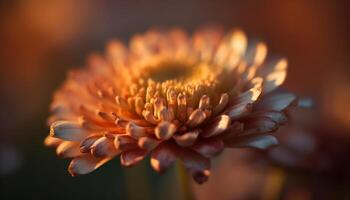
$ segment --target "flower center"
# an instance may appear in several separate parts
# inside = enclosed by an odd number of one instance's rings
[[[168,80],[175,80],[184,79],[190,77],[193,73],[194,67],[189,64],[173,61],[165,61],[161,63],[156,67],[152,67],[148,72],[148,77],[153,80],[157,82],[164,82]]]

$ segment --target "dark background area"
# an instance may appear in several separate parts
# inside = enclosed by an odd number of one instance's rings
[[[163,183],[172,175],[168,172],[163,178],[151,170],[147,162],[142,166],[129,170],[122,170],[117,160],[112,161],[98,171],[88,175],[72,179],[66,170],[68,162],[57,158],[54,151],[43,147],[43,141],[48,132],[46,120],[53,91],[64,81],[67,69],[83,66],[86,58],[90,53],[97,52],[103,53],[106,42],[114,38],[120,38],[126,42],[133,34],[143,32],[152,27],[166,28],[181,27],[190,32],[201,26],[218,25],[226,28],[241,27],[249,36],[260,38],[267,42],[270,52],[286,56],[289,62],[289,72],[284,87],[293,92],[314,98],[316,103],[314,119],[317,129],[327,130],[328,137],[350,142],[350,22],[349,3],[344,0],[330,1],[308,0],[269,0],[255,1],[251,0],[203,1],[196,0],[164,1],[50,0],[13,0],[0,3],[0,124],[0,172],[1,186],[0,199],[84,199],[98,198],[103,199],[161,198],[168,191]],[[146,182],[153,185],[142,184]]]

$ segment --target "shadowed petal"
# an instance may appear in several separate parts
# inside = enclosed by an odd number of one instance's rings
[[[176,131],[176,126],[169,122],[165,121],[160,123],[159,123],[157,127],[155,129],[155,134],[158,139],[162,139],[165,140],[171,138],[172,136]]]
[[[87,174],[93,171],[111,159],[112,158],[100,158],[94,157],[91,155],[87,154],[75,158],[72,160],[68,168],[69,173],[73,176]]]
[[[207,181],[210,175],[210,161],[209,159],[202,156],[198,153],[192,150],[183,148],[178,148],[176,152],[176,153],[178,157],[183,163],[185,167],[189,170],[192,175],[193,179],[198,183],[201,184]]]
[[[193,145],[196,140],[197,139],[199,134],[200,134],[200,130],[192,130],[194,131],[187,132],[181,135],[177,135],[177,134],[173,136],[173,137],[178,145],[181,146],[185,147]]]
[[[91,135],[82,140],[82,142],[80,144],[80,151],[84,153],[90,152],[91,147],[94,143],[97,140],[103,136],[100,134],[93,134],[95,135]]]
[[[262,101],[257,102],[255,109],[258,110],[270,110],[281,111],[285,109],[289,106],[296,100],[296,96],[294,94],[288,93],[276,93],[278,94],[273,94],[266,96],[265,97],[260,100]]]
[[[126,167],[130,167],[134,165],[143,160],[147,153],[147,151],[141,149],[137,149],[128,151],[122,153],[120,157],[121,164]]]
[[[228,147],[238,148],[249,147],[255,148],[263,150],[267,149],[278,144],[278,141],[274,136],[270,135],[262,135],[258,136],[250,136],[246,137],[238,138],[234,140],[229,141],[225,141],[225,145]]]
[[[202,156],[210,158],[211,157],[216,156],[222,152],[224,148],[224,144],[222,140],[220,139],[210,139],[205,141],[199,142],[200,143],[194,145],[192,148],[193,149],[197,152],[201,154]]]
[[[230,124],[231,122],[230,117],[227,115],[220,115],[219,118],[210,123],[208,128],[205,128],[204,132],[199,136],[204,137],[206,138],[215,136],[220,134],[226,130]]]
[[[169,166],[175,162],[176,158],[175,152],[174,151],[174,147],[170,144],[166,143],[162,143],[152,151],[151,158],[150,163],[151,161],[151,165],[155,171],[160,172],[164,172]]]
[[[260,69],[259,67],[258,75],[264,78],[263,90],[263,94],[266,94],[273,91],[274,90],[283,83],[286,77],[288,64],[287,60],[283,58],[270,58]]]
[[[248,134],[261,134],[270,132],[275,131],[278,127],[278,123],[267,117],[255,117],[257,118],[252,118],[248,121],[244,123],[244,129],[243,134],[247,135]]]
[[[143,137],[139,138],[138,142],[138,146],[141,148],[149,151],[155,148],[160,142],[159,140],[149,137]]]

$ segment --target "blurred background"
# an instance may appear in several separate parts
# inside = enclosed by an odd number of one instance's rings
[[[315,99],[314,110],[291,113],[296,117],[288,131],[280,131],[282,145],[268,152],[256,152],[241,150],[228,151],[214,164],[213,175],[208,183],[201,186],[193,185],[194,197],[200,199],[350,199],[350,23],[349,2],[344,0],[323,1],[315,0],[236,0],[216,1],[204,0],[152,1],[140,0],[136,1],[80,0],[13,0],[0,3],[0,134],[0,180],[1,188],[0,199],[15,199],[19,198],[40,199],[90,199],[94,198],[111,199],[179,199],[175,181],[166,181],[174,176],[171,171],[162,177],[151,170],[147,162],[142,166],[129,170],[122,170],[117,159],[111,162],[96,173],[72,179],[66,170],[68,161],[57,158],[54,151],[43,147],[43,140],[47,134],[46,119],[53,92],[65,78],[68,69],[83,66],[87,55],[94,52],[103,52],[106,42],[114,38],[120,38],[126,42],[135,33],[144,32],[150,27],[181,27],[190,32],[198,27],[206,25],[220,25],[226,28],[240,27],[247,32],[249,36],[261,38],[267,42],[270,52],[286,56],[289,61],[289,73],[284,87],[291,91]],[[302,124],[297,129],[293,124]]]

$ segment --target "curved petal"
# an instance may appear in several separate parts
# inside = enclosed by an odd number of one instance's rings
[[[203,156],[208,158],[216,156],[222,152],[224,148],[224,144],[222,140],[220,139],[208,139],[210,140],[202,141],[193,146],[192,149],[199,153]]]
[[[274,93],[276,94],[271,94],[267,96],[264,96],[260,101],[259,100],[255,106],[255,110],[268,110],[281,111],[285,109],[295,102],[296,98],[297,97],[293,94],[289,93]]]
[[[44,141],[44,145],[50,147],[56,147],[63,142],[62,141],[62,140],[51,136],[47,136]]]
[[[229,116],[227,115],[222,115],[220,116],[212,122],[210,122],[209,127],[205,128],[203,132],[203,133],[200,134],[200,136],[206,138],[215,136],[219,135],[225,131],[229,126],[231,122],[231,120]]]
[[[79,143],[75,142],[68,141],[64,141],[57,147],[56,152],[58,156],[65,158],[72,158],[81,155],[82,153],[80,152]]]
[[[241,148],[248,147],[255,148],[263,150],[267,149],[278,144],[278,140],[273,136],[271,135],[262,135],[258,136],[254,135],[255,136],[250,136],[238,138],[233,140],[224,141],[226,146],[228,147],[237,148]]]
[[[163,172],[170,166],[174,163],[176,159],[176,155],[174,151],[174,147],[171,144],[167,143],[162,143],[156,148],[152,151],[151,158],[150,163],[151,161],[151,165],[155,171],[159,172]]]
[[[81,175],[90,173],[91,172],[98,168],[102,165],[110,160],[112,158],[101,158],[93,157],[92,155],[88,154],[74,158],[73,160],[72,160],[68,168],[69,173],[73,176]]]
[[[91,154],[97,157],[112,157],[121,152],[119,151],[115,148],[113,139],[109,138],[108,138],[104,136],[96,140],[91,147]]]
[[[80,141],[87,136],[88,133],[83,129],[79,123],[70,121],[57,121],[53,123],[52,124],[50,128],[50,134],[52,137],[56,137],[64,140],[73,141]]]
[[[141,149],[137,149],[128,151],[122,153],[120,157],[121,164],[126,167],[130,167],[134,165],[143,160],[147,153],[147,151]]]

